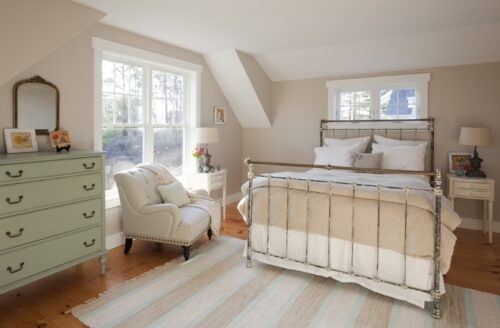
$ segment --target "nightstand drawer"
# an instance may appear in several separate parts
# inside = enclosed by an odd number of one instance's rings
[[[467,189],[455,188],[454,193],[456,198],[457,197],[475,198],[480,199],[489,199],[490,197],[490,193],[488,190],[482,191],[483,190]]]
[[[225,182],[225,174],[223,173],[219,174],[213,175],[210,177],[210,184],[212,187],[215,186],[220,186],[224,184]]]
[[[458,188],[469,189],[480,190],[484,190],[489,191],[490,187],[490,184],[486,183],[465,182],[460,182],[458,181],[456,182],[455,183],[455,187]]]

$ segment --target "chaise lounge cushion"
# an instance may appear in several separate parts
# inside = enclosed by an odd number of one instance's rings
[[[176,231],[171,235],[177,240],[195,240],[198,236],[206,231],[210,223],[210,218],[209,214],[205,211],[199,208],[189,206],[179,208],[181,222],[178,226]]]

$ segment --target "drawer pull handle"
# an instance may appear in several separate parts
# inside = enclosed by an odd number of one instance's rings
[[[83,245],[86,247],[90,247],[94,245],[96,240],[93,238],[91,242],[89,243],[86,241],[83,242]]]
[[[23,173],[23,170],[19,170],[18,173],[19,174],[13,174],[9,171],[7,171],[5,172],[8,177],[13,178],[17,178],[22,177]]]
[[[86,169],[93,169],[95,166],[95,162],[92,162],[91,165],[86,164],[88,163],[83,163],[83,167]]]
[[[22,270],[24,266],[24,264],[26,263],[22,262],[19,264],[19,268],[15,269],[11,269],[13,268],[11,266],[7,267],[7,271],[12,274],[15,273],[16,273]]]
[[[6,198],[6,202],[9,204],[13,205],[14,204],[19,204],[23,199],[23,195],[19,195],[21,196],[18,196],[18,200],[16,200],[12,201],[9,197]]]
[[[21,236],[24,231],[24,228],[20,228],[18,233],[17,234],[13,234],[9,231],[6,232],[6,235],[10,238],[15,238]]]
[[[87,219],[89,219],[93,217],[94,217],[95,213],[95,210],[94,210],[90,213],[92,214],[83,213],[83,217]]]
[[[86,191],[90,191],[94,189],[95,187],[95,183],[93,183],[90,187],[86,185],[83,185],[83,187]]]

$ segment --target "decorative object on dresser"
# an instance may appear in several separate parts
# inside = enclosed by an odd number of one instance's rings
[[[448,165],[449,163],[448,169],[450,173],[454,173],[458,176],[464,176],[467,171],[471,169],[470,162],[470,160],[472,156],[472,154],[467,152],[449,152],[448,155]]]
[[[58,130],[59,126],[59,91],[56,85],[43,79],[39,75],[32,78],[21,80],[14,84],[13,89],[14,119],[14,128],[34,128],[37,135],[43,134],[47,135],[52,130]]]
[[[49,153],[18,154],[0,155],[0,294],[7,291],[95,257],[99,257],[101,275],[105,273],[106,250],[105,245],[103,170],[103,153],[88,151],[74,151],[70,153],[59,154]]]
[[[218,132],[216,128],[210,127],[200,127],[202,128],[197,128],[196,133],[196,144],[205,144],[205,150],[203,156],[203,172],[207,173],[214,170],[214,167],[210,164],[212,155],[209,155],[208,144],[218,143],[219,141]]]
[[[491,245],[493,241],[493,213],[495,184],[495,180],[490,178],[476,178],[460,177],[453,174],[447,174],[448,182],[448,195],[453,207],[455,198],[460,198],[478,200],[483,201],[483,231],[484,233],[488,232],[488,241]]]
[[[51,131],[49,132],[49,136],[51,143],[52,148],[56,148],[57,152],[59,152],[63,150],[65,150],[69,152],[71,146],[70,143],[70,139],[69,132],[66,130],[54,130],[56,131]]]
[[[467,177],[485,178],[486,174],[480,170],[483,161],[478,155],[477,146],[486,146],[491,144],[491,133],[489,128],[481,127],[462,127],[460,133],[459,139],[459,143],[462,145],[474,146],[474,151],[473,156],[470,160],[471,168],[472,169],[466,172]]]
[[[4,128],[4,136],[7,153],[35,152],[37,152],[38,148],[36,136],[34,129],[18,129]]]
[[[224,107],[216,107],[218,106],[214,107],[214,120],[215,124],[225,124],[226,122],[226,108]]]
[[[219,236],[220,220],[220,209],[217,203],[208,197],[205,191],[187,193],[189,197],[174,193],[186,193],[182,186],[170,172],[167,168],[160,164],[153,163],[149,164],[141,164],[134,168],[120,172],[114,175],[121,202],[123,227],[126,240],[124,251],[126,255],[130,250],[134,239],[139,239],[183,246],[185,260],[189,259],[191,245],[206,232],[209,238],[214,234]]]
[[[222,198],[223,220],[227,219],[226,218],[226,195],[227,173],[227,169],[220,169],[215,171],[207,173],[194,173],[189,176],[189,187],[192,189],[201,189],[206,190],[209,195],[212,191],[220,189],[222,190]]]

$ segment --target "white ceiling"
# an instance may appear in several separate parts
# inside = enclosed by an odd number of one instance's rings
[[[281,0],[96,0],[73,0],[80,3],[109,13],[101,22],[204,54],[208,54],[228,49],[238,49],[255,56],[273,80],[291,79],[338,74],[350,74],[374,71],[416,68],[443,65],[448,54],[453,56],[452,65],[488,61],[500,60],[500,23],[500,0]],[[467,54],[462,56],[453,53],[461,48],[457,45],[474,40],[474,50],[464,44]],[[364,58],[355,51],[374,52],[377,57],[367,62],[358,62]],[[438,46],[443,40],[447,45],[429,53],[419,46]],[[404,58],[398,53],[399,60],[393,65],[394,50],[404,47],[401,52],[409,58]],[[331,59],[340,51],[342,56],[337,60]],[[483,52],[484,47],[488,48],[488,53]]]

